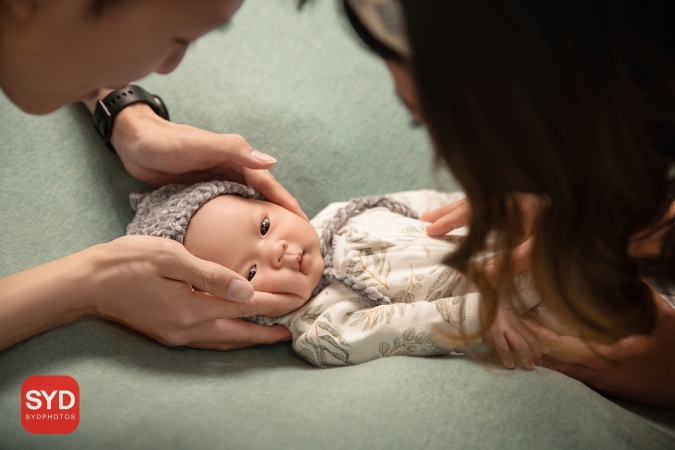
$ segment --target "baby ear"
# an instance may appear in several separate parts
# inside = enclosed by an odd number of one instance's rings
[[[17,19],[24,20],[29,18],[34,15],[38,8],[38,2],[35,0],[2,0],[7,6],[9,10]]]

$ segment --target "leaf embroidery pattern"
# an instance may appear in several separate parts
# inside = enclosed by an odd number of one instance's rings
[[[359,235],[359,230],[354,227],[349,227],[345,233],[347,242],[354,243],[361,243],[369,236],[369,232],[366,231]]]
[[[379,285],[383,286],[385,289],[389,289],[387,282],[388,277],[392,270],[392,265],[387,259],[387,250],[396,245],[385,240],[377,239],[370,247],[357,250],[358,254],[358,259],[350,258],[347,261],[346,273],[353,276],[360,281],[374,280],[376,282],[367,284],[372,287]],[[359,243],[369,236],[367,232],[357,236],[350,228],[346,238],[349,243]]]
[[[309,308],[305,311],[301,317],[301,320],[306,323],[311,325],[321,314],[321,310],[324,305],[317,305]]]
[[[423,225],[421,224],[416,226],[414,225],[410,225],[400,230],[401,233],[411,238],[422,238],[427,239],[428,237]]]
[[[424,274],[415,274],[412,264],[409,262],[411,273],[410,275],[402,279],[401,284],[407,285],[406,289],[401,289],[394,294],[392,301],[396,303],[404,303],[408,304],[416,301],[416,294],[422,287],[422,282],[424,279]]]
[[[437,300],[441,295],[441,288],[448,280],[457,270],[449,267],[444,267],[441,273],[436,280],[430,287],[424,300],[429,302]],[[458,283],[456,279],[450,289],[454,289]]]
[[[381,342],[378,348],[378,353],[371,358],[371,360],[393,356],[430,356],[445,353],[444,349],[434,341],[433,334],[424,332],[416,334],[414,327],[409,327],[403,334],[401,338],[398,337],[394,338],[393,343]]]
[[[395,312],[397,306],[401,316],[404,316],[407,305],[403,304],[399,305],[383,305],[364,311],[356,311],[347,313],[347,315],[355,320],[349,323],[348,326],[356,326],[366,322],[362,330],[363,332],[373,330],[378,323],[383,323],[390,324]]]
[[[349,351],[344,347],[352,347],[335,329],[326,323],[319,321],[315,321],[313,329],[304,334],[299,343],[301,347],[300,354],[304,358],[317,366],[322,367],[327,365],[327,354],[340,361],[345,365],[351,365],[355,364],[349,358]],[[329,333],[320,335],[319,328]],[[312,335],[317,336],[315,340]]]
[[[435,301],[436,307],[437,310],[445,322],[449,323],[454,328],[458,331],[461,332],[466,319],[466,305],[465,296],[456,296],[458,297],[443,298]],[[452,312],[453,307],[459,305],[459,323],[456,322]]]
[[[452,297],[453,295],[454,289],[458,286],[462,279],[462,276],[457,273],[457,278],[453,281],[449,287],[441,296],[443,298]]]

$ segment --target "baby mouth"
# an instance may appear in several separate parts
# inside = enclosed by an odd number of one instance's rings
[[[298,260],[299,266],[298,270],[302,273],[305,274],[308,266],[309,261],[308,260],[304,251],[303,251]]]

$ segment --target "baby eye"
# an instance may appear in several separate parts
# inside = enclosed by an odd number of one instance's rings
[[[249,271],[247,279],[249,280],[247,281],[251,281],[255,275],[257,271],[257,270],[256,266],[253,266]]]
[[[268,218],[264,218],[262,222],[260,231],[263,236],[269,231],[270,226],[270,222]]]

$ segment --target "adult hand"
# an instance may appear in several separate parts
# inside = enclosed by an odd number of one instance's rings
[[[530,328],[538,330],[550,349],[543,362],[544,366],[562,373],[578,380],[600,392],[620,398],[660,407],[675,408],[675,390],[672,383],[675,378],[675,310],[658,293],[654,292],[654,300],[658,309],[658,320],[655,330],[648,336],[640,335],[630,336],[610,345],[589,344],[575,337],[569,336],[560,336],[530,320]]]
[[[290,332],[282,325],[269,326],[254,324],[237,318],[258,315],[273,317],[285,314],[301,306],[305,302],[297,296],[255,293],[245,278],[217,264],[196,258],[178,243],[167,239],[145,236],[127,236],[91,249],[96,270],[92,289],[97,295],[93,301],[93,313],[125,325],[149,336],[166,345],[226,350],[261,344],[268,344],[290,339]]]
[[[269,200],[301,216],[307,218],[296,200],[279,184],[268,170],[276,163],[276,159],[251,147],[242,136],[231,134],[217,134],[186,125],[178,124],[162,119],[147,104],[137,103],[127,107],[118,114],[115,120],[111,142],[128,172],[136,178],[150,185],[157,187],[172,183],[188,184],[217,179],[233,181],[252,186],[258,190]]]
[[[536,216],[545,205],[545,201],[540,197],[530,194],[515,194],[516,204],[522,219],[522,233],[519,244],[513,249],[511,254],[510,271],[513,276],[528,269],[530,265],[529,258],[533,242],[532,229]],[[471,208],[467,198],[463,198],[450,204],[425,213],[421,217],[422,221],[431,222],[426,229],[428,236],[440,237],[458,228],[470,225],[471,219]],[[492,258],[485,263],[483,267],[488,278],[496,282],[498,278],[496,258]]]
[[[426,228],[428,236],[440,237],[458,228],[469,225],[471,220],[471,210],[468,200],[466,197],[421,215],[421,220],[431,223]]]
[[[539,345],[540,338],[538,330],[529,327],[515,314],[498,306],[495,319],[490,327],[483,336],[484,341],[491,345],[506,368],[513,369],[519,360],[525,369],[532,370],[534,366],[542,364],[542,354],[549,350],[544,346]]]

